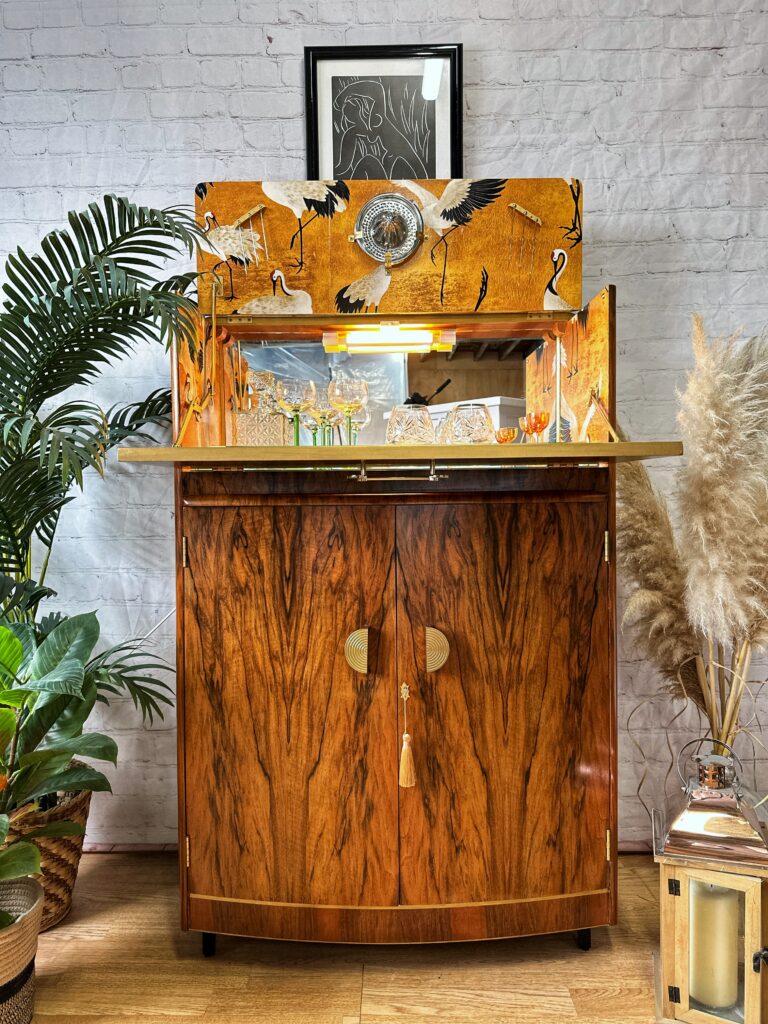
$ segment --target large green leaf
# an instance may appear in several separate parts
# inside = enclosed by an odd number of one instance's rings
[[[0,847],[5,841],[9,830],[10,820],[8,814],[0,814]]]
[[[53,729],[60,717],[65,712],[73,698],[63,695],[43,694],[35,704],[34,708],[24,721],[19,733],[19,737],[17,753],[20,756],[36,748]]]
[[[61,709],[55,720],[47,731],[45,742],[49,744],[80,736],[84,725],[91,713],[97,699],[97,692],[95,684],[86,674],[83,685],[82,693],[80,697],[65,698],[67,702]],[[39,706],[41,710],[48,701],[60,699],[50,694],[40,695],[36,710]]]
[[[0,679],[6,682],[14,680],[24,658],[24,648],[22,643],[12,630],[0,625]]]
[[[20,841],[0,850],[0,880],[9,880],[40,873],[40,853],[37,847],[31,843]]]
[[[54,693],[81,696],[85,666],[99,637],[99,625],[95,613],[85,613],[65,619],[58,625],[37,649],[25,673],[25,682],[37,689]]]
[[[100,772],[86,765],[77,765],[49,776],[35,786],[31,791],[25,792],[25,800],[30,801],[51,794],[62,792],[77,792],[85,790],[100,791],[111,791],[111,787],[107,778]]]
[[[16,714],[11,708],[5,707],[0,707],[0,759],[5,760],[6,750],[15,732],[17,718]]]
[[[106,735],[95,733],[87,733],[82,735],[48,745],[23,755],[20,759],[20,765],[25,766],[39,762],[45,762],[60,754],[79,755],[101,760],[107,760],[116,765],[118,751],[116,742]]]

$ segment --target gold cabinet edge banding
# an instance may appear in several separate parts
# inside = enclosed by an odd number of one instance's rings
[[[317,910],[372,911],[415,911],[419,910],[434,911],[466,908],[499,907],[520,904],[572,899],[583,897],[609,894],[608,887],[571,893],[513,899],[458,903],[430,904],[366,905],[344,905],[264,901],[190,893],[188,898],[208,901],[271,907]]]

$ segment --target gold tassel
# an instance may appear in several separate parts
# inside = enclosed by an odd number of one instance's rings
[[[404,729],[400,759],[399,772],[399,786],[403,788],[413,788],[416,783],[415,767],[411,745],[411,737],[407,731],[407,701],[410,695],[408,684],[402,684],[401,691],[404,708]]]

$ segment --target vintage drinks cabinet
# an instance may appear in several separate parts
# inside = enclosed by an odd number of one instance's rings
[[[615,461],[680,453],[677,442],[638,444],[611,440],[615,406],[615,296],[609,287],[581,309],[581,185],[569,180],[474,179],[469,181],[204,183],[197,188],[199,221],[206,225],[210,251],[201,254],[200,343],[174,353],[175,443],[172,448],[124,449],[120,459],[173,462],[176,476],[179,780],[182,925],[202,932],[207,953],[216,933],[311,941],[409,943],[480,939],[574,930],[586,947],[590,928],[616,921]],[[546,443],[400,446],[377,444],[315,446],[233,444],[233,424],[247,389],[249,351],[349,349],[357,330],[396,322],[406,340],[417,327],[430,333],[429,351],[408,356],[409,386],[453,378],[451,399],[510,393],[553,412]],[[405,710],[416,784],[397,784]]]

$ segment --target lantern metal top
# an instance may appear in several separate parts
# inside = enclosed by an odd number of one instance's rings
[[[740,864],[768,868],[768,825],[765,809],[741,782],[737,768],[742,763],[728,746],[729,755],[712,753],[692,758],[698,765],[697,775],[686,779],[681,770],[678,757],[678,770],[683,780],[686,803],[667,829],[660,829],[655,838],[656,855],[694,859],[714,860],[729,864]],[[700,741],[694,741],[681,750],[680,757],[687,748]]]

